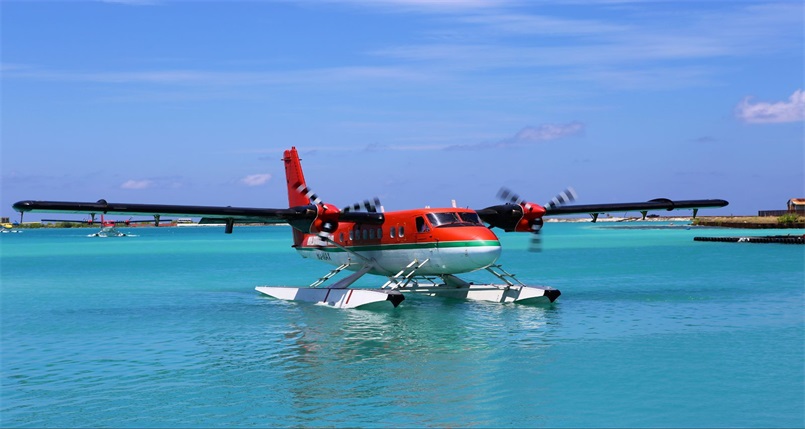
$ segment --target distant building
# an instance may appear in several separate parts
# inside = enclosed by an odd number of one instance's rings
[[[787,201],[787,210],[766,210],[758,211],[758,216],[762,217],[767,216],[781,216],[790,213],[795,213],[800,215],[805,216],[805,198],[793,198]]]
[[[792,213],[796,213],[801,215],[805,215],[805,198],[791,198],[787,203],[788,212]]]

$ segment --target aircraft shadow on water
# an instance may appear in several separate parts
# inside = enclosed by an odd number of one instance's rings
[[[467,208],[424,208],[387,212],[383,211],[377,198],[341,209],[322,200],[307,187],[296,147],[284,152],[289,208],[267,208],[118,203],[107,202],[19,201],[12,206],[19,212],[85,213],[94,214],[123,214],[152,216],[158,226],[161,216],[197,217],[225,224],[225,233],[232,233],[235,223],[289,223],[292,227],[293,248],[303,257],[317,260],[336,267],[307,287],[257,286],[256,291],[280,299],[306,301],[339,308],[353,308],[389,302],[395,307],[404,300],[403,292],[427,295],[496,302],[553,302],[561,292],[551,287],[526,285],[496,263],[501,253],[501,243],[491,228],[532,234],[531,249],[539,250],[543,217],[590,213],[594,222],[600,213],[636,211],[667,210],[692,209],[694,218],[699,208],[724,207],[729,203],[721,199],[685,200],[654,199],[646,202],[574,205],[575,195],[572,189],[567,189],[543,206],[523,199],[505,188],[498,195],[505,203],[475,210]],[[462,280],[456,275],[484,269],[497,279],[498,283],[476,284]],[[349,287],[366,274],[382,276],[387,280],[378,288],[355,288]],[[353,273],[326,286],[334,276],[345,269]]]

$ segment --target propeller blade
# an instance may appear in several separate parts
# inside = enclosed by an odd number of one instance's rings
[[[381,205],[380,201],[378,197],[373,197],[372,201],[364,200],[363,203],[356,203],[350,206],[345,207],[342,211],[345,213],[359,211],[363,207],[367,213],[377,213],[378,209]]]
[[[504,187],[500,187],[502,188],[498,191],[497,197],[505,201],[508,201],[514,204],[519,204],[523,202],[519,195],[518,195],[509,189]]]
[[[571,202],[575,201],[577,195],[575,191],[572,187],[569,187],[564,190],[558,194],[545,205],[545,209],[553,209]]]
[[[532,234],[532,235],[528,250],[529,252],[536,253],[540,253],[542,250],[542,245],[541,234],[537,233]]]
[[[301,186],[297,187],[297,191],[304,195],[307,198],[314,204],[317,205],[322,203],[322,200],[311,190],[305,186],[303,185],[299,185]]]
[[[541,231],[543,224],[542,219],[538,219],[534,221],[531,227],[532,231],[531,238],[528,251],[532,252],[542,252],[542,246]]]
[[[367,207],[367,211],[372,212],[377,212],[377,210],[380,206],[381,205],[380,201],[378,197],[374,197],[371,204],[367,205],[367,201],[365,201],[365,207]]]

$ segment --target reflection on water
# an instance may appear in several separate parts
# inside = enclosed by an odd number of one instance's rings
[[[248,406],[264,419],[254,423],[274,425],[356,425],[379,424],[391,425],[454,424],[488,426],[498,422],[501,400],[517,398],[519,389],[512,389],[511,378],[523,373],[519,359],[532,364],[539,363],[550,341],[547,331],[559,325],[559,311],[553,306],[502,305],[417,297],[406,300],[406,309],[370,310],[336,310],[304,303],[290,303],[256,297],[261,311],[268,311],[287,319],[287,323],[267,327],[257,325],[249,335],[205,335],[197,337],[203,348],[204,365],[216,367],[214,373],[233,372],[238,378],[216,382],[251,391]],[[473,413],[473,422],[467,422],[467,413]]]

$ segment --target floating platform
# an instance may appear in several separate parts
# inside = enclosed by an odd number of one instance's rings
[[[805,244],[805,235],[778,235],[776,236],[754,236],[732,237],[694,237],[694,241],[725,242],[748,243],[767,243],[790,244]]]
[[[399,291],[390,289],[365,289],[333,288],[287,287],[260,286],[255,288],[259,292],[277,299],[310,302],[336,308],[350,308],[365,307],[369,305],[388,301],[396,308],[405,298]]]
[[[430,296],[502,303],[519,302],[554,302],[562,293],[558,290],[550,287],[518,285],[492,284],[468,284],[459,287],[432,284],[420,285],[402,287],[398,289],[330,288],[263,286],[254,288],[261,293],[279,299],[285,300],[309,302],[335,308],[363,308],[385,302],[389,302],[396,308],[404,299],[403,293],[420,294]]]
[[[404,293],[409,293],[448,298],[502,303],[521,302],[538,302],[542,301],[552,303],[561,295],[560,291],[551,287],[543,286],[509,285],[503,284],[472,284],[466,283],[457,288],[446,285],[428,284],[418,284],[399,288]]]

